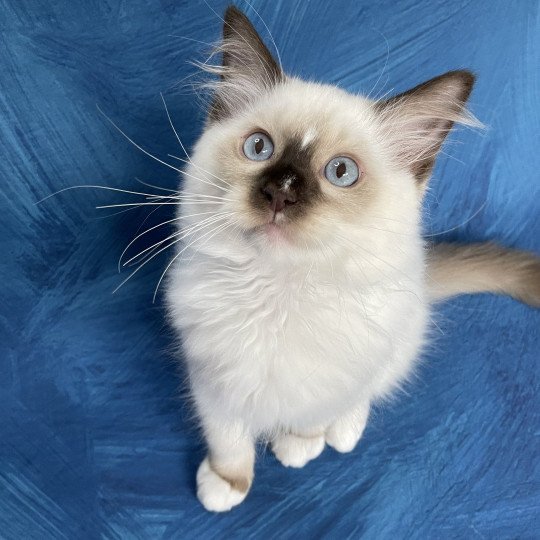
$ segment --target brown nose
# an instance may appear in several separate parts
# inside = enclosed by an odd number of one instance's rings
[[[284,210],[285,206],[294,205],[297,201],[297,197],[294,190],[281,188],[273,182],[269,182],[260,190],[268,202],[273,212],[276,213]]]

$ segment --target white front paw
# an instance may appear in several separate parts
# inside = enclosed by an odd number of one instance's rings
[[[198,498],[206,510],[216,512],[223,512],[231,510],[233,507],[241,503],[245,498],[247,494],[247,490],[243,492],[233,488],[229,482],[212,470],[208,458],[205,458],[199,467],[197,474],[197,494]]]
[[[277,437],[272,443],[272,449],[277,459],[285,466],[298,468],[302,467],[311,460],[319,456],[324,449],[325,443],[323,436],[309,437],[303,437],[290,434],[285,434]]]
[[[337,451],[343,453],[351,452],[356,446],[362,435],[365,428],[367,417],[367,413],[365,417],[357,418],[346,418],[338,420],[328,428],[325,434],[326,443]]]

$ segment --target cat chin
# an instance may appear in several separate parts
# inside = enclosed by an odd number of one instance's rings
[[[290,233],[281,225],[271,222],[263,225],[261,229],[263,240],[274,246],[280,246],[284,244],[291,245]]]
[[[296,263],[311,264],[313,260],[319,258],[320,247],[316,244],[314,244],[299,231],[290,226],[285,226],[273,223],[267,223],[257,228],[255,236],[257,248],[260,256],[264,258],[269,257],[275,262],[282,263]]]

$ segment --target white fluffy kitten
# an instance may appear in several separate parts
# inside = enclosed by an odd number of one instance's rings
[[[219,76],[207,125],[186,168],[179,214],[184,225],[178,233],[185,238],[170,269],[167,298],[170,320],[181,336],[189,371],[191,389],[208,447],[208,455],[197,472],[198,497],[207,510],[226,511],[243,501],[252,483],[256,439],[269,438],[275,456],[286,466],[301,467],[319,455],[326,443],[341,452],[351,451],[360,439],[369,415],[370,403],[389,394],[409,377],[425,341],[431,301],[458,293],[488,291],[503,292],[537,305],[540,301],[540,264],[533,256],[488,245],[426,247],[421,235],[420,218],[422,194],[439,148],[454,122],[475,123],[463,106],[473,86],[473,76],[465,70],[447,73],[393,99],[376,102],[347,93],[335,87],[306,82],[284,75],[246,17],[233,6],[226,11],[222,48],[223,65],[215,68]]]

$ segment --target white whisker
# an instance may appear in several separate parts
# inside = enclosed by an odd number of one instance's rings
[[[149,262],[156,257],[161,253],[176,244],[182,241],[182,238],[177,238],[166,246],[160,249],[155,253],[149,257],[141,264],[126,278],[113,290],[112,294],[114,294],[130,279],[142,268]]]
[[[455,230],[472,221],[485,207],[488,201],[484,201],[484,203],[467,219],[463,222],[449,229],[444,230],[440,232],[429,234],[423,235],[428,238],[442,235]]]
[[[160,285],[165,275],[168,270],[172,265],[176,259],[180,256],[195,242],[205,237],[209,234],[213,232],[214,234],[207,239],[207,241],[226,228],[233,223],[225,224],[217,227],[199,237],[194,239],[188,244],[177,254],[173,258],[168,264],[165,269],[160,278],[156,286],[153,297],[152,303],[154,303]]]
[[[177,200],[189,200],[195,198],[205,198],[217,200],[221,201],[236,202],[232,200],[224,197],[212,195],[200,194],[193,193],[187,192],[181,192],[181,194],[179,195],[163,196],[165,195],[153,195],[146,198],[152,200],[160,199]]]
[[[169,189],[170,188],[165,188],[148,183],[141,180],[137,177],[135,177],[135,180],[143,185],[154,188],[160,190],[177,194],[181,193],[177,190]]]
[[[120,207],[141,206],[146,206],[169,205],[176,205],[180,204],[184,205],[195,204],[222,204],[218,201],[204,201],[186,200],[188,201],[176,202],[156,202],[132,203],[116,204],[95,206],[96,209],[100,209]]]
[[[120,133],[132,144],[143,153],[148,156],[167,167],[172,169],[178,172],[182,172],[181,170],[175,167],[155,156],[149,152],[139,145],[134,141],[123,131],[122,131],[120,127],[116,125],[112,119],[107,116],[97,104],[96,105],[97,109],[112,126]]]
[[[218,189],[227,193],[231,192],[230,191],[230,190],[222,186],[219,186],[216,184],[207,179],[203,179],[199,177],[185,171],[185,170],[181,170],[182,174],[206,184],[214,187]],[[181,158],[176,158],[182,161],[186,161]]]
[[[125,266],[148,251],[162,244],[171,239],[179,236],[183,239],[199,229],[202,229],[216,221],[223,218],[221,214],[219,215],[215,215],[185,229],[181,229],[170,235],[166,238],[144,249],[136,255],[127,260],[122,266]]]
[[[162,93],[160,91],[160,95],[163,102],[167,117],[169,121],[171,127],[181,147],[189,161],[191,162],[191,159],[177,132],[172,121],[166,102]]]
[[[153,230],[173,222],[188,218],[195,217],[202,215],[215,214],[214,212],[210,211],[209,212],[205,212],[187,215],[176,217],[166,221],[158,224],[150,228],[139,234],[133,238],[125,248],[121,254],[118,261],[118,271],[121,272],[121,264],[123,257],[130,247],[140,238]],[[154,212],[157,208],[151,211]],[[121,211],[125,212],[126,210]]]
[[[277,46],[273,36],[269,28],[266,23],[262,17],[259,13],[249,1],[250,0],[243,0],[247,3],[257,16],[265,28],[273,45],[281,71],[283,71],[283,67],[280,53]]]
[[[106,186],[100,185],[78,185],[64,188],[43,198],[34,204],[39,204],[52,197],[59,194],[70,190],[77,189],[86,189],[84,188],[100,189],[112,191],[138,195],[145,196],[154,196],[156,195],[147,193],[128,190]]]
[[[233,188],[233,186],[222,178],[196,164],[192,161],[188,161],[182,158],[172,154],[167,154],[167,156],[185,163],[188,164],[188,163],[192,165],[198,169],[222,182],[231,188]]]

